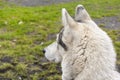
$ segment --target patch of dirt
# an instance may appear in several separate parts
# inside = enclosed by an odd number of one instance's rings
[[[14,58],[7,56],[3,57],[0,59],[1,62],[6,63],[12,63],[12,59]]]
[[[33,6],[46,5],[56,4],[60,3],[64,3],[74,1],[78,1],[76,0],[5,0],[9,2],[18,4],[24,6]]]
[[[13,80],[9,78],[6,78],[0,77],[0,80]]]
[[[4,73],[10,70],[12,70],[14,69],[10,67],[6,67],[8,68],[0,69],[0,73]]]
[[[109,29],[113,29],[116,30],[120,29],[120,16],[114,16],[110,17],[104,17],[100,19],[93,19],[97,24],[98,25],[101,27]]]
[[[47,39],[48,40],[52,40],[56,38],[56,34],[48,34]]]

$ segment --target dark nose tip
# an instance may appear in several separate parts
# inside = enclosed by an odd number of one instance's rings
[[[44,54],[46,52],[44,48],[42,51]]]

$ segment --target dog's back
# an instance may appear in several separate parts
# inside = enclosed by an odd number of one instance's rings
[[[81,12],[83,11],[78,11],[80,12],[76,12],[78,13],[78,17],[79,17],[80,14],[80,16],[80,18],[79,18],[75,18],[81,21],[84,20],[82,21],[86,24],[87,28],[89,28],[87,32],[88,32],[87,36],[89,36],[88,42],[89,42],[86,47],[85,52],[87,52],[83,55],[87,57],[87,59],[85,63],[85,67],[83,69],[75,79],[76,80],[120,80],[120,74],[117,72],[116,67],[116,55],[115,51],[113,47],[112,41],[109,36],[94,23],[95,22],[90,19],[91,18],[86,19],[88,18],[83,18],[84,16],[81,16],[85,12],[86,13],[87,13],[86,15],[89,17],[87,11]],[[82,6],[78,6],[77,9],[80,7]]]

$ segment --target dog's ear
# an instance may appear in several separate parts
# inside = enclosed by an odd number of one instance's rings
[[[88,13],[84,7],[83,5],[77,5],[75,12],[75,20],[79,22],[83,22],[86,21],[91,20],[91,19]]]
[[[77,24],[72,18],[69,14],[65,8],[63,8],[62,11],[62,23],[64,27],[66,27],[75,28]]]

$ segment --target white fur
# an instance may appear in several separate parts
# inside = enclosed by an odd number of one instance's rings
[[[87,12],[82,5],[79,5],[76,7],[75,20],[79,20],[82,22],[78,22],[74,21],[65,9],[66,8],[62,9],[62,21],[64,28],[63,39],[62,37],[63,42],[67,45],[68,49],[66,52],[57,42],[58,40],[52,44],[45,48],[46,52],[45,55],[48,60],[57,62],[61,62],[62,70],[62,80],[120,80],[120,75],[116,70],[116,54],[114,50],[112,42],[108,35],[96,25]],[[82,9],[80,8],[81,6],[82,8]],[[79,9],[81,10],[76,10]]]

